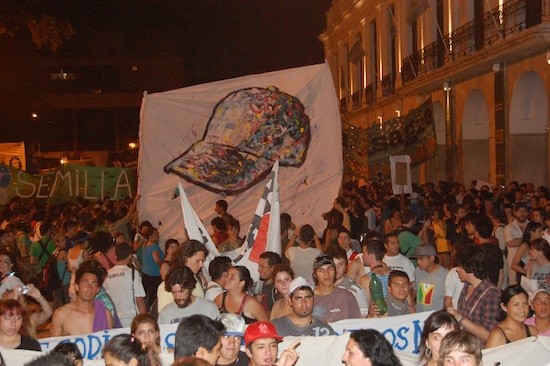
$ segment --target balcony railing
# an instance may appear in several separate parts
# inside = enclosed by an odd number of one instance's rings
[[[361,90],[357,91],[352,94],[352,107],[353,109],[357,109],[361,107],[361,100],[362,94]]]
[[[406,57],[402,61],[401,74],[403,85],[415,79],[420,75],[431,72],[443,66],[448,63],[453,62],[479,51],[485,46],[489,46],[494,42],[533,26],[541,23],[543,10],[550,13],[550,9],[543,8],[548,0],[508,0],[501,6],[495,8],[484,14],[483,25],[476,28],[475,21],[469,22],[450,33],[423,48]],[[395,92],[383,81],[383,94],[387,96],[386,91]]]
[[[392,74],[387,74],[389,75],[384,75],[381,82],[382,86],[382,95],[384,96],[388,96],[395,93],[395,87],[394,78]]]
[[[376,87],[377,83],[375,82],[371,82],[373,83],[368,84],[365,89],[366,103],[368,105],[370,105],[374,103],[376,99]]]
[[[343,114],[347,113],[347,99],[346,97],[342,97],[340,100],[340,112]]]

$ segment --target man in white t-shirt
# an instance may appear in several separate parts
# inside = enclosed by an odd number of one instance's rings
[[[513,208],[514,220],[505,226],[504,231],[504,236],[507,247],[508,254],[507,255],[508,263],[511,264],[515,256],[522,241],[524,231],[529,221],[527,218],[529,213],[528,206],[524,203],[518,202],[515,203]],[[516,271],[509,269],[509,275],[508,279],[509,285],[513,285],[517,284]]]
[[[172,324],[179,323],[181,319],[197,314],[204,315],[214,320],[220,314],[218,308],[212,301],[192,295],[192,292],[196,285],[197,281],[193,273],[187,266],[179,268],[175,268],[168,273],[165,283],[165,290],[172,293],[174,301],[165,306],[159,313],[158,324]]]
[[[113,301],[123,327],[130,327],[134,317],[139,314],[147,313],[145,298],[145,293],[139,271],[128,266],[132,259],[133,249],[129,244],[123,243],[115,246],[115,253],[117,260],[116,265],[109,270],[103,286]]]
[[[296,277],[300,276],[303,277],[311,283],[313,283],[312,271],[314,259],[322,254],[320,241],[311,225],[305,224],[299,230],[299,246],[294,246],[297,238],[296,232],[292,235],[287,245],[285,252],[286,257],[289,259],[291,267]]]
[[[415,276],[415,268],[411,260],[405,256],[400,253],[400,245],[397,234],[392,233],[386,234],[384,246],[386,250],[386,254],[383,259],[383,262],[392,270],[399,270],[404,271],[408,275],[413,288],[414,288]]]

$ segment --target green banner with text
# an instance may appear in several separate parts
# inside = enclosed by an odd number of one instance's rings
[[[116,200],[127,197],[132,197],[135,191],[134,170],[130,168],[114,168],[73,165],[63,165],[44,173],[33,175],[6,165],[0,165],[0,204],[5,204],[13,197],[42,199],[51,202],[61,202],[74,201],[78,196],[88,200],[94,200],[109,197]]]

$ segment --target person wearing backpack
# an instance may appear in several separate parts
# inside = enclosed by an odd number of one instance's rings
[[[51,264],[52,272],[51,270],[50,276],[57,276],[59,283],[55,277],[53,282],[57,282],[57,286],[52,288],[54,295],[54,309],[69,302],[70,300],[68,292],[71,277],[71,273],[67,265],[68,259],[68,255],[66,237],[61,233],[54,236],[55,249],[52,253],[52,262],[55,258],[55,263]]]
[[[37,265],[37,271],[40,272],[49,259],[51,254],[55,249],[55,244],[51,238],[50,239],[52,225],[50,221],[45,221],[41,223],[39,230],[41,235],[38,240],[32,243],[30,251],[30,262]]]

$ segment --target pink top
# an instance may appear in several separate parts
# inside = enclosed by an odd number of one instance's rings
[[[114,250],[109,250],[106,255],[100,252],[95,252],[94,257],[105,269],[107,271],[115,265],[117,260],[116,255]]]
[[[524,321],[524,324],[528,325],[535,326],[535,316],[528,318]],[[548,336],[550,336],[550,329],[545,330],[547,331],[540,333],[539,331],[539,335]]]

